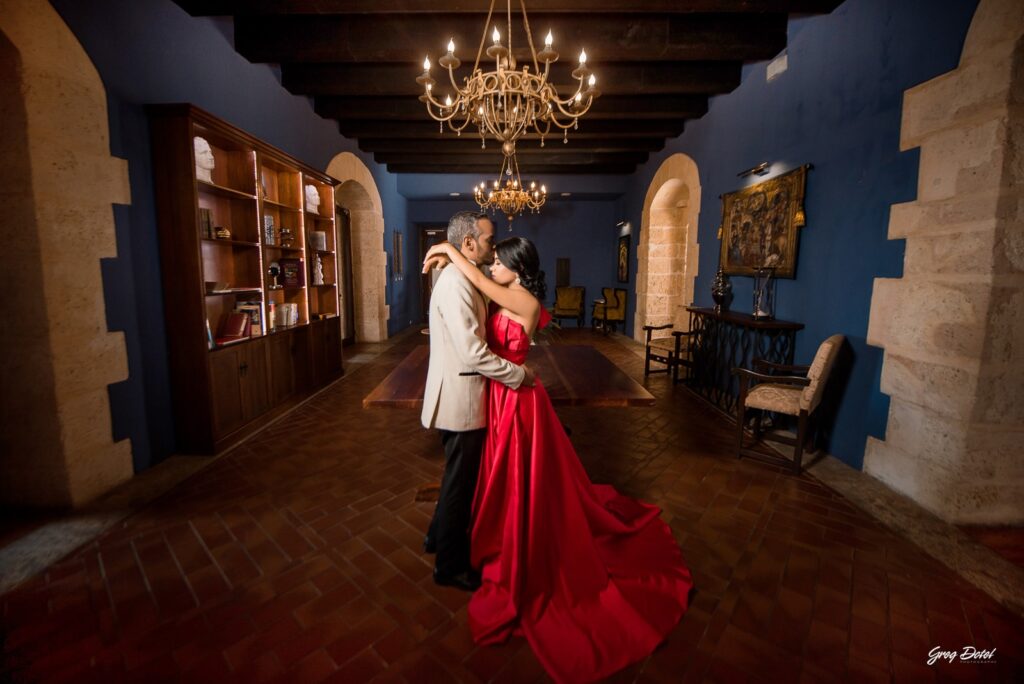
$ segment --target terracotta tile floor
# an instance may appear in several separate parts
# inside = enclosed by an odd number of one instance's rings
[[[363,410],[359,402],[422,337],[412,333],[304,406],[48,570],[2,598],[3,661],[0,676],[15,681],[250,681],[464,681],[529,682],[546,678],[523,639],[498,648],[475,648],[466,625],[466,594],[432,585],[430,560],[419,549],[433,504],[413,501],[418,486],[438,479],[443,459],[436,436],[421,429],[415,411]],[[660,375],[647,384],[659,400],[655,408],[560,410],[591,478],[661,505],[693,571],[697,589],[691,610],[654,655],[614,677],[614,681],[1010,681],[1020,673],[1024,656],[1024,622],[816,481],[731,457],[732,430],[698,400]],[[593,343],[629,373],[640,378],[643,362],[623,345],[596,335],[567,331],[561,341]],[[997,649],[996,664],[925,664],[929,649],[959,650],[965,645]]]

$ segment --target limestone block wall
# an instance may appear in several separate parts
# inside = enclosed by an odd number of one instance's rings
[[[370,171],[360,159],[351,153],[345,152],[335,157],[329,164],[326,173],[343,182],[336,189],[336,203],[349,210],[352,234],[355,328],[357,341],[373,342],[387,339],[387,323],[389,316],[389,308],[386,303],[386,253],[384,249],[384,223],[381,197]]]
[[[634,338],[641,341],[645,336],[642,326],[672,323],[677,330],[688,330],[689,316],[685,309],[693,300],[693,285],[698,263],[697,221],[700,205],[700,188],[696,165],[687,155],[677,154],[668,158],[659,169],[649,187],[643,211],[639,245],[637,253],[636,305],[634,327]]]
[[[108,333],[99,260],[116,255],[112,204],[130,202],[126,163],[110,156],[105,90],[96,71],[75,37],[48,3],[31,0],[0,0],[0,138],[4,162],[0,167],[0,200],[5,208],[4,235],[7,257],[1,273],[4,329],[0,352],[0,505],[60,507],[83,505],[133,475],[130,441],[113,442],[107,385],[127,378],[127,358],[122,333]]]
[[[903,278],[875,280],[867,342],[885,348],[881,385],[892,401],[885,440],[868,438],[864,469],[951,522],[963,523],[1024,523],[1024,107],[1024,4],[1011,0],[982,0],[973,20],[959,68],[905,93],[901,148],[921,147],[918,200],[892,207],[889,230],[891,239],[907,239]]]

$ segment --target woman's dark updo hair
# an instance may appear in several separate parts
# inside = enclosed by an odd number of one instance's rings
[[[545,274],[540,268],[539,256],[536,248],[530,240],[519,237],[513,237],[500,241],[495,247],[496,254],[503,265],[518,275],[521,285],[543,303],[546,293]]]

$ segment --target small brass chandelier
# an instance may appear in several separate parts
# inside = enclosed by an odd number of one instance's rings
[[[489,188],[484,181],[474,188],[474,198],[482,210],[499,211],[504,213],[511,226],[514,217],[526,209],[536,214],[546,201],[547,195],[546,186],[542,184],[538,189],[536,182],[531,182],[529,190],[525,188],[520,178],[519,170],[515,155],[511,154],[504,157],[498,179],[493,181],[493,185]]]
[[[435,81],[430,75],[430,57],[424,59],[424,72],[415,80],[425,88],[419,99],[425,103],[428,114],[439,123],[443,133],[445,123],[458,135],[472,124],[478,128],[482,147],[486,147],[486,138],[490,136],[502,143],[506,155],[513,151],[515,142],[526,133],[533,132],[540,135],[542,147],[551,130],[562,131],[564,143],[569,129],[578,127],[578,119],[589,111],[594,99],[600,94],[596,87],[596,77],[587,66],[586,50],[581,51],[577,68],[571,74],[579,82],[575,92],[567,98],[559,98],[556,89],[548,80],[550,65],[560,57],[552,48],[553,38],[550,30],[546,36],[544,49],[538,54],[535,49],[524,2],[520,0],[524,27],[533,63],[518,70],[512,49],[511,0],[507,0],[508,47],[503,46],[497,24],[493,28],[492,43],[486,50],[487,56],[495,61],[493,70],[483,71],[480,62],[496,1],[492,0],[472,72],[461,87],[456,83],[454,72],[462,63],[455,55],[454,39],[449,41],[446,54],[437,61],[440,66],[447,69],[454,95],[446,95],[443,102],[436,99],[434,92]],[[539,63],[545,64],[542,72]]]

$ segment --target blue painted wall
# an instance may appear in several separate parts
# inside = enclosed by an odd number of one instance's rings
[[[807,328],[798,335],[796,362],[808,363],[821,340],[834,333],[844,333],[849,341],[848,370],[840,385],[842,397],[831,427],[830,453],[860,469],[867,435],[884,436],[889,399],[879,391],[882,350],[868,346],[865,341],[873,278],[901,276],[904,251],[903,241],[887,241],[889,205],[915,199],[919,153],[898,151],[903,91],[956,67],[966,33],[976,5],[975,0],[849,0],[830,15],[791,21],[787,72],[766,83],[764,63],[746,67],[741,87],[732,93],[713,99],[709,112],[640,169],[625,202],[627,216],[639,227],[644,196],[659,165],[672,153],[683,152],[697,161],[702,189],[702,208],[699,220],[700,265],[696,285],[696,304],[711,306],[710,283],[717,269],[719,245],[716,235],[721,216],[720,195],[746,185],[735,174],[762,161],[773,161],[772,176],[810,162],[806,199],[807,226],[801,230],[796,278],[778,282],[776,316],[805,323]],[[733,277],[734,309],[748,312],[752,296],[752,278]]]
[[[621,199],[569,200],[551,198],[537,215],[526,213],[514,219],[511,231],[504,215],[494,217],[497,241],[513,235],[530,239],[537,246],[548,286],[547,305],[554,302],[555,271],[557,258],[568,257],[571,261],[571,283],[586,287],[588,325],[590,320],[590,308],[589,301],[600,296],[602,287],[625,287],[616,283],[616,268],[617,224],[622,218]],[[448,219],[457,211],[478,210],[477,205],[471,201],[446,201],[410,200],[408,206],[408,219],[411,223],[428,224],[447,224]],[[419,303],[419,280],[416,284],[416,302]],[[571,327],[576,324],[563,320],[564,325]],[[419,250],[418,243],[413,243],[417,254]],[[606,177],[605,182],[612,183],[612,179]],[[461,187],[453,183],[446,187]]]
[[[281,85],[275,68],[250,64],[233,50],[232,23],[221,19],[193,18],[169,0],[53,0],[53,4],[93,61],[107,89],[112,154],[128,159],[132,205],[114,208],[119,256],[102,263],[109,329],[125,331],[129,363],[129,380],[110,387],[114,439],[131,438],[135,470],[144,470],[175,451],[167,361],[167,355],[148,125],[143,106],[150,103],[191,102],[321,170],[338,153],[349,150],[360,156],[370,169],[382,198],[388,246],[391,230],[408,230],[404,198],[398,191],[397,178],[356,149],[355,144],[339,135],[335,124],[316,116],[308,99],[290,95]],[[390,284],[386,297],[405,310],[404,289]]]

